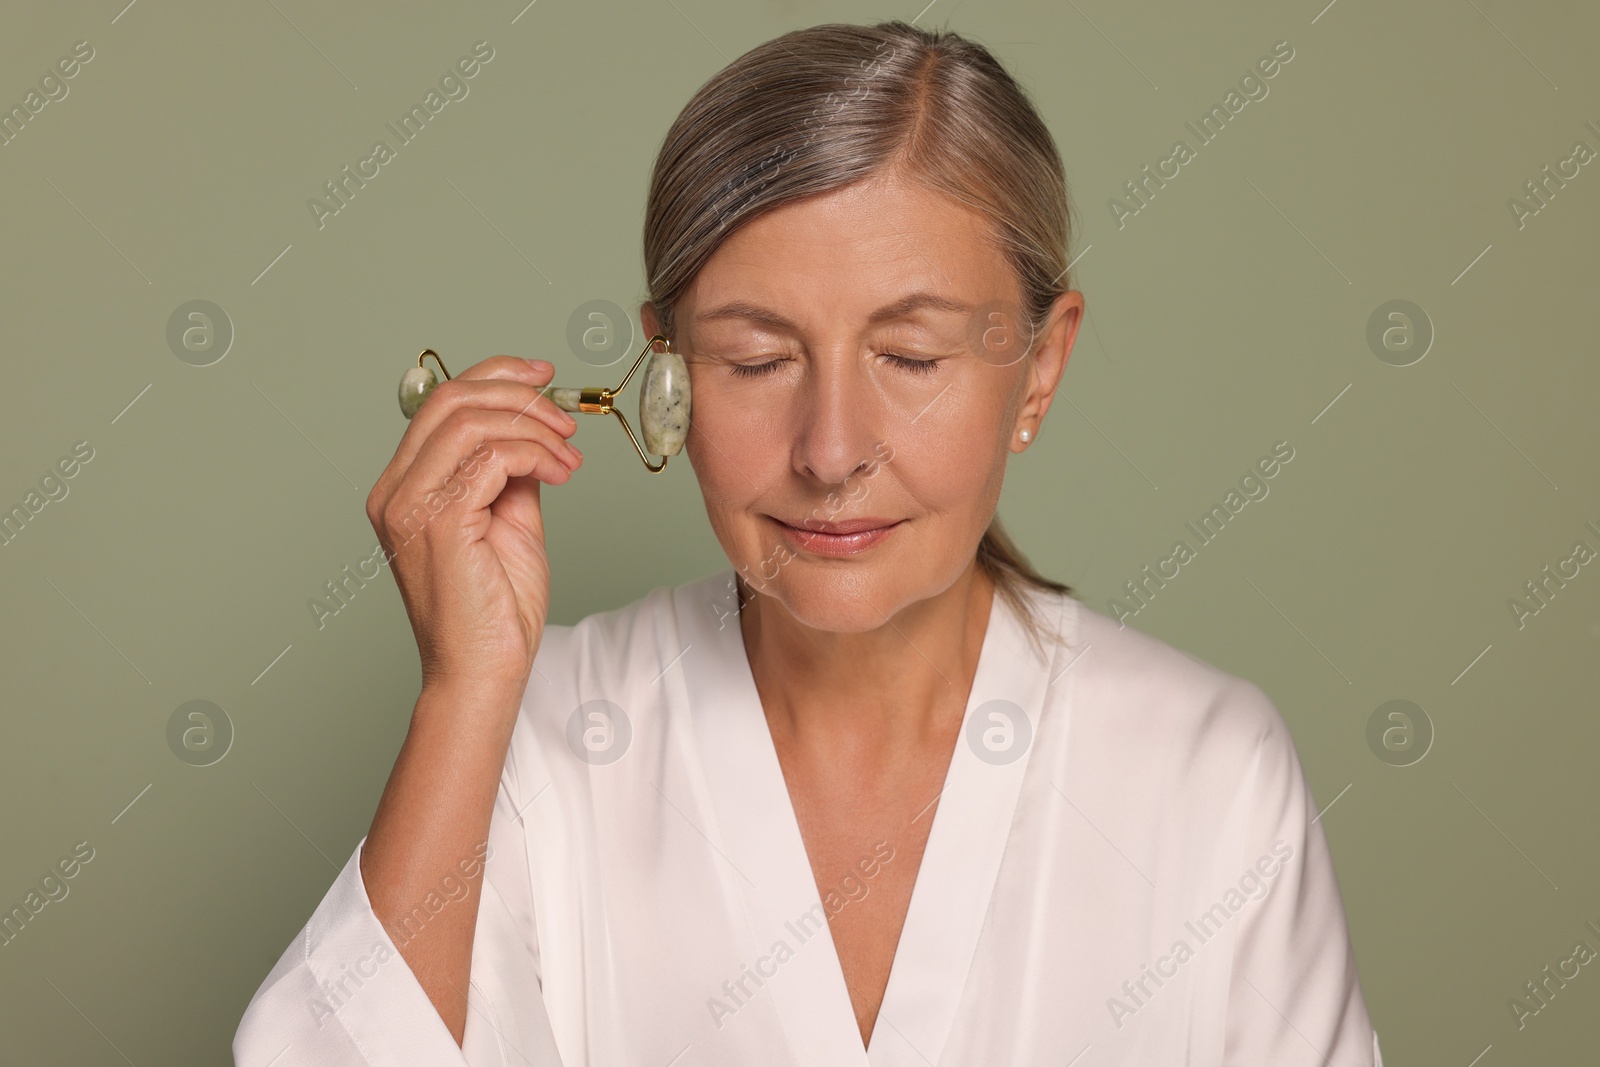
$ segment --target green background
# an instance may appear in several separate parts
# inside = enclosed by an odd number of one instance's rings
[[[706,2],[248,4],[114,0],[8,6],[0,39],[0,104],[17,103],[77,40],[96,55],[0,154],[5,389],[0,390],[0,508],[17,505],[79,440],[95,455],[0,555],[4,743],[0,750],[0,903],[9,907],[80,840],[94,858],[0,955],[0,1059],[38,1064],[223,1063],[242,1008],[367,828],[418,689],[416,649],[392,578],[382,574],[319,631],[306,602],[376,546],[362,504],[403,429],[394,384],[422,346],[439,348],[454,371],[496,351],[550,358],[565,384],[609,384],[566,345],[568,316],[592,299],[634,310],[644,295],[640,238],[648,171],[665,130],[699,84],[744,51],[792,27],[918,17],[918,5]],[[1506,1002],[1600,923],[1595,823],[1600,567],[1591,563],[1520,629],[1506,602],[1581,540],[1600,550],[1596,358],[1592,323],[1600,164],[1588,164],[1520,229],[1506,202],[1581,140],[1600,150],[1600,8],[1468,0],[1116,4],[939,0],[918,18],[986,43],[1030,91],[1060,145],[1081,226],[1073,252],[1089,310],[1056,405],[1033,449],[1013,459],[1001,511],[1025,551],[1099,610],[1282,439],[1295,458],[1130,624],[1262,685],[1293,730],[1337,864],[1367,1001],[1390,1064],[1571,1064],[1594,1056],[1600,980],[1589,966],[1519,1031]],[[585,469],[545,497],[558,623],[722,567],[688,463],[648,476],[614,425],[584,423]],[[320,230],[305,205],[481,39],[496,51],[469,88]],[[1178,139],[1281,39],[1296,52],[1257,100],[1120,229],[1107,202]],[[167,747],[173,709],[198,698],[223,707],[236,735],[220,763],[188,766]],[[1415,701],[1436,733],[1424,760],[1394,767],[1367,744],[1368,718],[1389,699]],[[236,334],[224,359],[197,368],[168,347],[168,317],[194,298],[221,306]],[[1419,304],[1436,334],[1423,360],[1397,368],[1367,345],[1368,318],[1394,298]]]

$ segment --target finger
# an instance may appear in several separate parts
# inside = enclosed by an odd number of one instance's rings
[[[495,492],[504,485],[504,477],[485,476],[484,469],[494,470],[493,445],[521,440],[537,445],[551,459],[533,472],[544,481],[563,484],[582,461],[582,454],[543,422],[519,417],[514,412],[467,408],[452,413],[424,443],[414,462],[403,473],[387,508],[397,502],[408,517],[414,516],[418,505],[424,505],[429,514],[442,509],[444,502],[458,503],[468,494],[481,506],[494,499],[492,492],[486,499],[475,489],[486,477],[495,483]]]
[[[455,379],[437,386],[415,416],[397,448],[397,454],[408,463],[414,458],[424,438],[432,434],[453,412],[467,407],[513,412],[517,417],[540,420],[564,437],[569,437],[576,431],[577,423],[573,416],[557,407],[549,397],[541,395],[540,387],[523,382],[496,378],[477,380]]]
[[[530,361],[507,356],[496,356],[472,366],[458,376],[435,387],[404,433],[389,464],[379,478],[372,495],[380,508],[416,457],[424,441],[455,411],[467,406],[513,411],[522,416],[539,419],[566,437],[576,431],[576,420],[538,392],[554,374],[551,365],[542,361]]]
[[[464,529],[458,516],[479,514],[486,517],[491,504],[496,515],[509,520],[531,536],[543,537],[538,488],[540,483],[562,484],[570,479],[572,470],[545,446],[537,442],[500,440],[486,443],[475,452],[476,463],[471,477],[456,476],[446,488],[414,488],[402,485],[384,516],[388,539],[394,546],[391,557],[430,529]],[[448,526],[438,525],[438,516],[455,507],[457,519]],[[476,521],[466,524],[482,532]]]
[[[412,462],[423,441],[451,410],[461,403],[462,388],[451,383],[496,380],[524,383],[537,389],[548,384],[555,370],[548,361],[521,359],[501,354],[481,361],[431,389],[426,401],[408,423],[394,454],[376,482],[368,500],[369,517],[383,506]],[[519,409],[528,402],[524,398]]]
[[[424,443],[412,465],[422,483],[438,485],[457,472],[469,474],[474,455],[480,455],[485,443],[500,440],[527,440],[542,444],[569,469],[574,469],[582,462],[582,453],[573,444],[542,421],[521,417],[519,413],[505,410],[467,407],[450,414]]]
[[[457,375],[456,379],[476,380],[497,377],[518,377],[531,370],[533,379],[538,379],[534,384],[546,384],[554,371],[554,365],[545,360],[517,357],[501,354],[483,359]]]
[[[543,360],[496,355],[468,368],[457,380],[476,381],[502,381],[507,380],[526,383],[539,390],[550,384],[554,371],[554,365]],[[571,414],[556,406],[551,399],[536,392],[537,403],[527,404],[522,408],[527,414],[538,413],[568,437],[578,424]]]
[[[539,393],[553,377],[553,367],[547,362],[526,360],[505,356],[496,356],[472,366],[458,376],[436,386],[411,421],[401,443],[413,455],[420,442],[453,410],[467,404],[486,407],[508,408],[546,419],[552,427],[570,433],[576,426],[576,419]]]
[[[478,454],[486,456],[481,462],[476,476],[468,481],[466,492],[456,504],[466,512],[487,508],[493,503],[496,515],[501,514],[501,505],[509,500],[516,524],[538,531],[542,531],[537,508],[539,483],[562,484],[570,479],[574,469],[568,466],[542,443],[537,441],[500,439],[487,442]],[[525,487],[531,488],[531,494],[520,491]]]

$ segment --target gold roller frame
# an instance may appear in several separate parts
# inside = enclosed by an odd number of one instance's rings
[[[670,342],[664,335],[656,334],[649,339],[619,384],[615,388],[589,387],[579,389],[578,412],[590,414],[614,414],[621,424],[628,438],[648,471],[659,474],[664,469],[670,456],[662,455],[659,464],[653,465],[636,438],[623,412],[613,404],[615,397],[624,390],[630,380],[647,355],[651,353],[657,341],[666,343],[670,352]],[[552,385],[541,391],[548,396],[555,387]]]
[[[671,342],[665,335],[657,334],[651,337],[638,355],[620,383],[614,387],[585,387],[574,389],[550,385],[541,389],[541,394],[554,400],[553,394],[558,390],[576,394],[576,402],[571,406],[557,404],[564,410],[587,414],[615,415],[648,472],[658,473],[664,470],[670,456],[662,455],[659,462],[653,464],[637,439],[624,413],[613,402],[625,388],[639,367],[659,342],[666,345],[665,352],[671,352]],[[417,357],[417,367],[426,371],[425,360],[432,357],[447,381],[452,377],[436,350],[427,347]],[[430,384],[424,390],[432,391]]]

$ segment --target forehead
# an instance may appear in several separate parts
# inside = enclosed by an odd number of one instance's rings
[[[862,322],[879,309],[913,292],[929,292],[971,305],[1014,296],[1016,282],[986,217],[947,196],[892,174],[874,178],[773,209],[743,226],[720,245],[683,297],[680,320],[693,327],[695,314],[735,302],[764,306],[801,326],[844,320]],[[930,317],[948,313],[931,306],[920,313]],[[736,326],[749,320],[721,320]],[[702,323],[702,328],[714,328],[720,323]]]

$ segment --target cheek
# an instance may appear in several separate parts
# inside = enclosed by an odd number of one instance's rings
[[[898,479],[928,511],[945,513],[991,509],[998,495],[1007,457],[1006,440],[1000,427],[1006,423],[1003,398],[991,395],[986,390],[954,387],[914,421],[891,429],[886,437],[893,450],[891,465]],[[987,524],[986,514],[973,520]]]
[[[788,453],[788,430],[747,396],[750,390],[702,387],[696,382],[686,454],[695,471],[712,530],[733,564],[754,566],[773,550],[754,515],[775,486],[783,485]]]
[[[729,388],[719,381],[714,388],[694,383],[691,428],[685,447],[709,501],[736,503],[756,500],[785,461],[787,430],[766,404],[759,403],[753,389]]]

